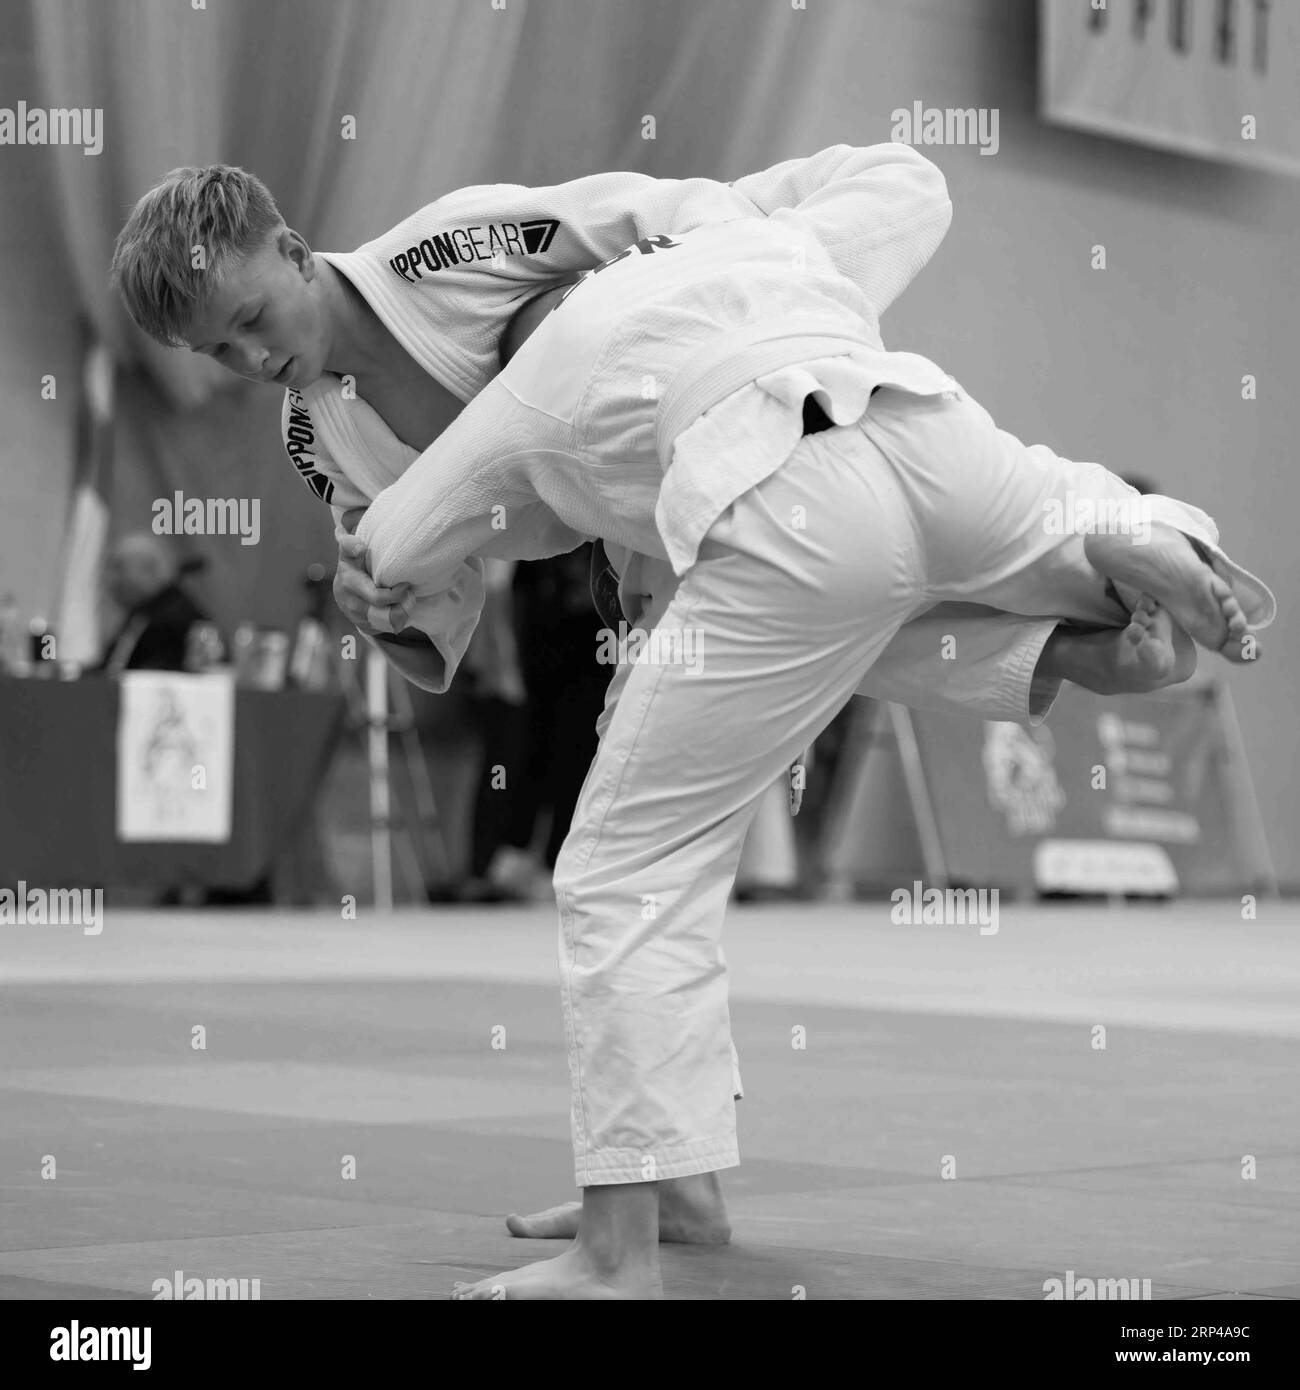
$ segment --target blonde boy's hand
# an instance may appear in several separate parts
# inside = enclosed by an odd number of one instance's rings
[[[376,586],[369,572],[366,545],[354,535],[340,537],[338,562],[333,587],[334,596],[341,611],[364,634],[379,636],[400,632],[408,620],[407,605],[412,597],[411,585],[403,584],[390,588]]]

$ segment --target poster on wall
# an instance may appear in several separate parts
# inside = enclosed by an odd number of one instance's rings
[[[1300,175],[1300,3],[1280,0],[1040,0],[1040,111],[1049,121],[1158,147]]]
[[[232,673],[188,674],[134,671],[123,674],[117,741],[117,838],[126,842],[227,842],[231,838],[235,699]]]
[[[929,714],[913,714],[915,734],[947,870],[951,881],[1031,885],[1037,891],[1163,894],[1232,892],[1253,875],[1238,857],[1240,836],[1234,822],[1235,791],[1229,782],[1226,747],[1210,690],[1171,691],[1149,696],[1105,698],[1071,687],[1063,691],[1050,723],[1031,728],[1012,723],[983,723]]]
[[[1034,727],[882,705],[875,717],[864,758],[847,769],[848,794],[823,858],[829,879],[845,886],[893,887],[919,876],[934,886],[987,886],[1026,896],[1049,893],[1162,896],[1230,894],[1257,887],[1272,891],[1276,884],[1235,722],[1220,687],[1209,685],[1142,696],[1103,697],[1066,685],[1048,723]]]

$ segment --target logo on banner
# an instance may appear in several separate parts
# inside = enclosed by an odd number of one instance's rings
[[[1066,799],[1054,766],[1055,745],[1051,734],[1042,727],[1031,729],[1009,722],[986,722],[982,759],[987,781],[987,794],[989,805],[1005,816],[1008,833],[1015,836],[1047,833],[1054,829],[1058,813],[1065,807]]]

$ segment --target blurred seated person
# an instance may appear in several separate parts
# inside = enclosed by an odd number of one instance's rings
[[[188,633],[193,623],[207,620],[208,615],[178,586],[178,564],[163,540],[149,532],[141,532],[124,535],[111,550],[106,566],[106,585],[111,598],[124,614],[121,624],[106,646],[100,662],[94,669],[110,675],[133,669],[183,671]]]

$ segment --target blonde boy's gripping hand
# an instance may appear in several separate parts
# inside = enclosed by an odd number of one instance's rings
[[[369,571],[366,543],[351,533],[339,537],[339,558],[333,585],[334,596],[340,611],[366,636],[384,636],[400,632],[407,623],[413,592],[409,583],[387,588],[376,585]],[[354,531],[364,511],[359,508],[344,514],[341,525],[349,532]]]

